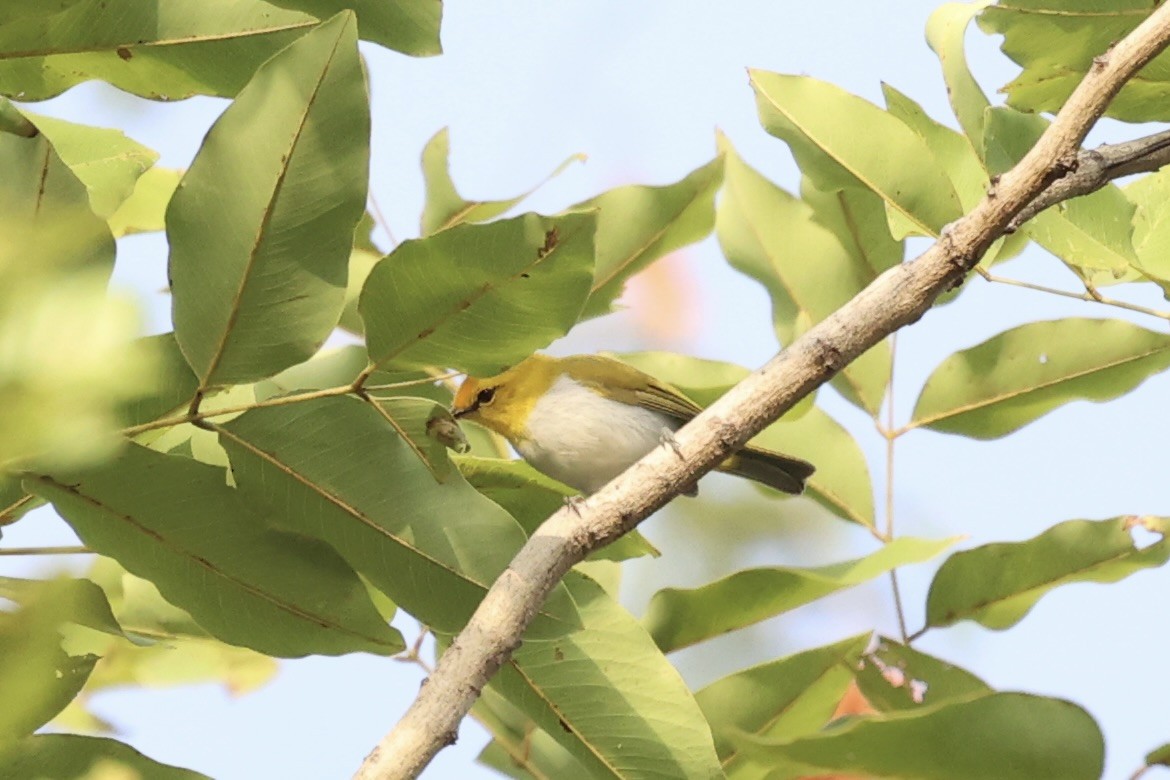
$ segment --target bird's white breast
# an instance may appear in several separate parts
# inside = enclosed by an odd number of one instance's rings
[[[558,480],[587,494],[593,493],[661,443],[664,431],[676,429],[677,424],[665,415],[604,397],[566,375],[561,375],[535,405],[527,422],[526,439],[513,443],[522,456],[537,469]]]

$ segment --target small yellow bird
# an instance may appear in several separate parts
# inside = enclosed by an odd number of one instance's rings
[[[465,378],[455,397],[451,413],[458,419],[472,420],[503,436],[537,470],[588,495],[592,494],[653,449],[670,440],[671,434],[698,414],[702,409],[678,390],[625,363],[604,356],[582,355],[560,358],[536,354],[494,378]],[[745,477],[792,495],[801,493],[815,469],[809,462],[747,445],[717,467],[722,471]]]

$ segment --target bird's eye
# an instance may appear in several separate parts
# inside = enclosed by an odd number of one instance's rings
[[[476,400],[476,404],[480,406],[488,405],[493,401],[495,393],[495,388],[489,388],[491,387],[482,389],[477,393]]]

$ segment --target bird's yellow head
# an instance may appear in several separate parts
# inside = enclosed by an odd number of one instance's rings
[[[458,389],[451,410],[454,417],[474,421],[514,442],[526,439],[527,421],[537,401],[545,394],[560,372],[557,359],[546,355],[535,354],[499,375],[488,378],[467,377]]]

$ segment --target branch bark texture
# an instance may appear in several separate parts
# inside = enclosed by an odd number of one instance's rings
[[[443,655],[406,714],[370,754],[355,776],[359,780],[382,780],[417,777],[441,748],[453,742],[460,722],[491,677],[508,659],[543,601],[569,568],[636,526],[849,363],[890,334],[922,317],[940,294],[960,283],[995,240],[1011,229],[1013,220],[1039,195],[1076,166],[1082,140],[1122,86],[1170,42],[1170,4],[1165,4],[1108,52],[1099,57],[1042,137],[1017,166],[1001,176],[992,190],[970,213],[947,227],[940,239],[918,258],[885,272],[861,293],[727,393],[676,434],[677,448],[659,447],[585,502],[552,515],[535,533],[490,590],[468,624]]]

